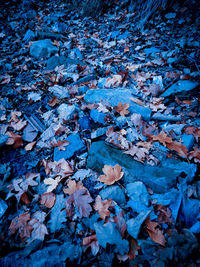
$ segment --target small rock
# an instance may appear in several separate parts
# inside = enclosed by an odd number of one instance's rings
[[[22,139],[25,141],[29,142],[33,142],[37,136],[38,134],[38,132],[35,127],[34,129],[33,127],[30,123],[24,128],[23,133]]]
[[[161,50],[155,47],[149,47],[151,48],[146,48],[145,47],[144,52],[147,56],[150,54],[157,53],[161,52],[159,51]]]
[[[127,118],[122,116],[121,116],[117,118],[116,119],[116,124],[119,128],[123,128],[123,127],[127,122]]]
[[[34,39],[35,35],[35,33],[31,30],[29,29],[25,34],[24,39],[23,37],[23,41],[28,42]]]
[[[57,147],[54,148],[54,161],[57,161],[63,158],[65,159],[69,159],[70,158],[75,154],[79,154],[85,151],[86,148],[83,142],[80,138],[79,134],[71,134],[64,140],[71,142],[65,147],[65,151],[62,151]]]
[[[73,118],[74,115],[76,111],[77,110],[75,105],[73,105],[71,106],[63,103],[63,104],[60,105],[57,109],[59,115],[59,119],[63,120],[67,120],[67,121]]]
[[[6,135],[0,134],[0,147],[4,146],[5,145],[7,140],[8,140],[8,136]]]
[[[185,126],[185,124],[171,124],[167,125],[165,128],[164,126],[164,131],[169,133],[172,129],[177,135],[181,135],[181,133],[183,129]]]
[[[152,211],[150,210],[146,212],[141,212],[138,216],[127,221],[127,230],[130,235],[134,238],[137,239],[140,232],[141,227],[143,223],[146,219],[150,213]]]
[[[165,18],[170,19],[172,19],[176,17],[176,13],[169,13],[165,15]]]
[[[47,60],[47,67],[45,67],[49,70],[54,70],[55,68],[55,67],[59,66],[64,65],[65,69],[66,68],[71,65],[78,65],[78,64],[82,66],[86,64],[85,63],[77,59],[71,59],[64,56],[53,56]]]
[[[142,106],[131,101],[131,97],[133,96],[134,90],[121,88],[116,88],[118,89],[91,89],[87,91],[85,96],[84,98],[87,103],[97,103],[102,102],[110,104],[113,107],[117,106],[120,101],[123,104],[127,103],[130,106],[128,110],[132,113],[139,113],[145,120],[149,121],[152,113],[151,109]]]
[[[149,201],[150,197],[147,190],[145,185],[141,182],[139,181],[135,181],[137,182],[127,184],[126,188],[128,193],[128,196],[134,201],[139,202],[147,206],[149,205]]]
[[[5,201],[1,199],[0,200],[0,218],[3,216],[6,211],[8,207]]]
[[[195,140],[194,136],[193,135],[189,135],[185,133],[181,136],[182,142],[183,140],[183,145],[185,145],[189,150],[193,147]]]
[[[124,194],[122,190],[119,186],[115,185],[107,187],[106,188],[100,191],[99,195],[100,195],[102,199],[111,199],[117,203],[118,205],[122,205],[126,203],[125,195]]]
[[[91,129],[92,121],[90,117],[90,116],[87,115],[82,117],[78,120],[78,122],[80,125],[81,130],[89,130]]]
[[[94,139],[99,137],[105,135],[108,129],[108,127],[104,127],[106,128],[99,128],[95,131],[91,133],[91,139]]]
[[[181,93],[179,94],[184,93],[190,91],[194,89],[199,85],[197,84],[199,83],[188,80],[181,80],[177,82],[168,88],[165,92],[161,94],[161,97],[167,97],[174,94]]]
[[[53,87],[49,87],[48,90],[54,94],[58,99],[61,99],[70,97],[70,94],[66,87],[58,85],[54,85]]]
[[[82,78],[81,78],[77,81],[72,84],[73,85],[78,85],[79,84],[88,82],[96,79],[96,75],[92,74],[86,76]]]
[[[169,114],[169,115],[162,114],[158,112],[152,115],[152,120],[168,121],[181,121],[182,119],[182,118],[179,114],[178,116],[172,115]]]
[[[107,114],[99,112],[98,110],[94,109],[90,111],[90,117],[94,120],[92,121],[97,122],[104,125],[106,124],[105,122],[105,118]]]
[[[30,55],[36,58],[40,58],[52,56],[51,55],[58,52],[58,47],[54,46],[51,41],[52,40],[46,39],[45,40],[41,40],[33,42],[33,43],[30,48]]]

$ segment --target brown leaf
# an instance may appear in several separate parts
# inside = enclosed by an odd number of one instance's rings
[[[27,205],[30,204],[30,201],[26,192],[23,192],[20,198],[20,201],[25,204]]]
[[[27,125],[27,121],[22,119],[17,122],[11,122],[11,124],[10,124],[12,128],[16,131],[20,131],[21,130]]]
[[[105,218],[110,216],[110,211],[107,209],[111,206],[112,202],[112,199],[106,200],[104,200],[102,201],[100,196],[98,195],[95,200],[95,202],[94,206],[93,206],[96,211],[98,211],[98,213],[101,219],[105,220]]]
[[[77,190],[71,195],[70,195],[66,202],[66,211],[68,216],[72,219],[75,213],[75,208],[77,208],[79,213],[79,214],[76,215],[80,218],[89,216],[92,209],[89,203],[91,203],[93,200],[86,189],[79,189],[81,190]]]
[[[53,107],[61,102],[60,101],[55,95],[52,99],[50,99],[49,103],[48,101],[49,106]]]
[[[152,135],[152,140],[154,141],[158,141],[166,147],[167,145],[168,144],[173,142],[172,138],[168,136],[165,132],[162,132],[157,135]]]
[[[67,195],[72,195],[76,190],[85,189],[85,188],[82,183],[83,182],[78,181],[80,182],[76,183],[75,180],[69,180],[67,184],[68,188],[65,188],[63,189],[64,193],[69,194]]]
[[[199,138],[200,136],[200,128],[197,128],[193,126],[188,126],[190,127],[185,127],[184,130],[185,133],[194,135],[194,136]]]
[[[48,208],[52,208],[54,206],[56,199],[56,195],[54,193],[50,192],[46,193],[44,193],[41,195],[40,204],[44,205]]]
[[[123,176],[124,172],[122,172],[122,168],[118,165],[116,165],[113,167],[110,165],[104,165],[104,168],[102,169],[105,175],[103,175],[99,176],[99,180],[107,185],[111,185],[115,183],[116,181],[120,180]]]
[[[193,152],[192,150],[189,154],[189,158],[190,160],[192,159],[195,161],[193,162],[200,163],[200,149],[199,151],[198,147],[195,147]]]
[[[123,214],[124,212],[122,211],[118,213],[117,216],[116,216],[113,218],[115,223],[116,223],[118,229],[122,237],[124,237],[125,232],[127,228],[126,222],[124,218],[123,219]]]
[[[11,222],[10,227],[9,225],[10,235],[13,235],[18,229],[21,239],[23,240],[29,238],[31,234],[33,228],[28,224],[28,222],[30,219],[30,215],[26,212],[14,218]]]
[[[90,235],[92,236],[84,237],[83,240],[83,245],[86,246],[85,249],[86,252],[87,248],[91,247],[91,251],[94,256],[98,253],[99,249],[99,243],[98,243],[96,235]]]
[[[10,136],[9,137],[6,143],[8,145],[13,145],[14,148],[17,148],[23,145],[22,137],[19,135],[17,135],[17,134],[10,131],[8,131],[7,130],[6,135]]]
[[[160,225],[156,222],[151,221],[149,217],[148,217],[146,221],[147,231],[151,239],[155,242],[163,246],[165,246],[166,241],[164,236],[161,230],[157,227]]]
[[[122,116],[124,116],[130,113],[127,109],[129,108],[129,104],[126,104],[126,103],[122,105],[121,101],[120,104],[119,102],[116,108],[115,106],[115,110]]]
[[[173,150],[177,152],[179,156],[184,157],[182,158],[187,158],[188,154],[188,150],[186,146],[181,144],[178,142],[174,142],[167,144],[167,148],[170,148],[168,149]]]
[[[144,161],[146,157],[146,155],[150,154],[149,153],[149,150],[145,148],[142,148],[132,145],[130,149],[129,150],[124,152],[126,154],[133,156],[134,158],[135,159],[140,162],[144,163]]]

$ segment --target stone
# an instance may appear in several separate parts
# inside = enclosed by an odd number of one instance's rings
[[[168,121],[182,121],[182,116],[178,115],[179,116],[173,115],[168,114],[170,115],[168,115],[162,114],[158,112],[156,114],[155,112],[152,116],[152,120]]]
[[[90,130],[92,125],[92,121],[90,117],[90,116],[87,115],[82,117],[78,120],[79,126],[80,124],[80,129],[83,130]]]
[[[187,80],[181,80],[177,82],[168,88],[165,92],[161,94],[161,97],[168,97],[170,96],[178,93],[179,94],[188,92],[194,89],[198,86],[198,83],[193,81]]]
[[[63,120],[67,120],[67,121],[71,119],[73,119],[73,117],[76,111],[77,110],[75,105],[69,105],[62,103],[64,104],[62,104],[57,108],[58,116],[59,114],[59,119]]]
[[[58,85],[54,85],[54,86],[48,88],[48,91],[52,92],[58,99],[69,98],[70,96],[70,94],[67,88],[63,86]]]
[[[125,195],[124,194],[122,190],[119,186],[115,185],[111,185],[113,186],[109,186],[104,189],[100,191],[99,195],[100,195],[102,199],[111,199],[117,203],[118,205],[122,205],[126,203]]]
[[[78,64],[82,66],[86,64],[85,63],[77,59],[71,59],[64,56],[53,56],[47,60],[47,64],[46,68],[49,70],[54,70],[55,68],[55,67],[59,66],[64,65],[65,69],[66,68],[71,65],[78,65]]]
[[[127,192],[130,199],[131,198],[133,201],[138,202],[139,202],[147,206],[149,205],[149,201],[150,197],[147,190],[145,185],[141,182],[139,181],[137,181],[133,183],[128,183],[126,187]]]
[[[6,211],[8,207],[8,206],[4,200],[0,199],[0,218],[3,216]]]
[[[96,75],[92,74],[88,74],[90,75],[86,75],[86,76],[81,78],[77,81],[72,84],[73,85],[77,85],[83,83],[90,82],[88,81],[96,80]]]
[[[138,216],[127,221],[127,231],[133,238],[137,239],[140,232],[141,227],[143,223],[146,219],[150,213],[152,211],[150,210],[146,212],[141,212]]]
[[[80,138],[79,134],[71,134],[64,140],[71,142],[65,147],[65,151],[62,151],[57,147],[54,148],[54,161],[57,161],[63,158],[66,159],[68,159],[72,157],[73,155],[82,153],[83,152],[86,150],[86,147],[82,140]]]
[[[149,47],[151,48],[146,48],[144,49],[144,53],[147,55],[157,53],[161,52],[159,51],[161,50],[155,47]]]
[[[4,146],[5,145],[7,140],[8,140],[8,136],[3,134],[0,134],[0,147]]]
[[[118,89],[91,89],[87,91],[85,96],[84,99],[87,103],[95,103],[104,102],[109,104],[113,107],[117,106],[120,101],[123,105],[124,104],[126,103],[130,105],[129,109],[130,113],[139,113],[145,120],[149,121],[151,117],[151,113],[152,113],[151,109],[142,106],[133,102],[130,98],[133,96],[134,90],[121,88],[116,88]]]
[[[164,131],[169,133],[172,129],[177,135],[181,135],[183,128],[187,125],[185,124],[170,124],[164,127]]]
[[[91,134],[91,139],[94,139],[99,137],[105,135],[108,129],[108,127],[104,127],[106,128],[98,128],[95,132],[94,130]]]
[[[28,29],[28,30],[25,34],[23,40],[23,41],[28,42],[34,39],[35,38],[35,34],[32,30]]]
[[[181,136],[182,142],[183,140],[183,145],[185,145],[189,150],[193,147],[195,140],[194,136],[193,135],[189,135],[185,133]]]
[[[168,191],[172,188],[177,185],[177,177],[181,176],[184,172],[185,177],[184,178],[184,183],[191,183],[196,173],[197,169],[196,164],[189,163],[180,161],[179,159],[171,158],[167,158],[161,162],[156,166],[152,166],[147,164],[143,164],[135,160],[129,155],[125,154],[120,150],[107,144],[103,141],[93,142],[90,148],[88,154],[87,163],[87,167],[96,171],[102,174],[102,169],[104,165],[113,165],[119,164],[122,168],[125,173],[122,179],[121,179],[125,184],[130,183],[137,181],[141,181],[147,186],[151,188],[155,193],[164,193]]]
[[[30,48],[30,55],[36,58],[50,57],[53,54],[57,53],[59,49],[55,46],[53,45],[51,40],[47,39],[44,40],[34,41]]]
[[[105,118],[107,114],[97,111],[99,110],[94,109],[90,111],[90,117],[94,120],[92,121],[97,122],[104,125],[106,124],[105,122]]]

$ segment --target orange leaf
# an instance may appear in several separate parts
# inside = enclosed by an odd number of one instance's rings
[[[105,218],[110,216],[110,211],[107,209],[111,206],[112,200],[112,199],[102,201],[100,196],[98,195],[95,200],[94,208],[97,212],[98,210],[98,213],[100,217],[100,218],[105,220]]]
[[[102,169],[105,175],[103,175],[99,176],[100,181],[106,184],[107,185],[111,185],[115,183],[116,181],[120,180],[123,176],[124,172],[122,172],[122,168],[118,165],[116,165],[113,167],[110,165],[104,165],[104,168]]]

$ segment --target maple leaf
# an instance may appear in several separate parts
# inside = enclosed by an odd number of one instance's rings
[[[106,106],[101,103],[97,104],[99,105],[97,109],[100,113],[101,112],[105,113],[109,112],[109,111]]]
[[[76,215],[81,218],[83,217],[87,217],[89,216],[92,209],[89,203],[91,203],[93,200],[86,189],[79,189],[81,190],[77,190],[71,195],[70,195],[66,202],[66,211],[68,216],[72,219],[75,213],[75,209],[76,207],[79,213],[79,214]]]
[[[47,228],[46,227],[43,223],[45,219],[46,214],[44,212],[38,211],[33,215],[33,217],[29,222],[28,224],[32,227],[31,237],[29,241],[30,242],[32,242],[34,240],[39,240],[43,241],[46,234],[48,234]]]
[[[86,237],[83,238],[83,243],[82,243],[85,247],[85,251],[90,247],[91,247],[91,251],[94,256],[99,252],[99,244],[97,240],[96,234],[94,235],[93,235]]]
[[[17,135],[17,134],[10,131],[8,131],[7,130],[6,135],[10,136],[9,137],[6,143],[8,145],[13,145],[14,148],[17,148],[23,145],[22,137],[19,135]]]
[[[198,147],[195,147],[193,152],[192,150],[189,154],[189,158],[190,160],[192,159],[195,161],[193,162],[200,163],[200,149],[199,151]]]
[[[52,208],[54,206],[56,199],[56,195],[54,193],[50,192],[46,193],[48,192],[44,193],[41,195],[40,204],[44,205],[48,208]]]
[[[116,181],[120,180],[123,176],[124,172],[122,172],[122,169],[118,164],[113,167],[110,165],[104,165],[104,168],[101,170],[103,171],[105,175],[103,175],[99,176],[99,180],[107,185],[111,185],[115,183]]]
[[[51,178],[46,178],[44,181],[45,184],[50,186],[48,188],[47,190],[47,194],[49,192],[51,192],[55,189],[56,189],[59,184],[61,180],[61,178],[62,177],[59,176],[55,177],[55,179]]]
[[[167,145],[168,144],[173,142],[172,138],[168,136],[165,132],[162,132],[157,135],[152,135],[152,140],[154,141],[158,141],[166,147]]]
[[[62,178],[64,178],[70,176],[73,172],[73,171],[68,161],[67,161],[63,158],[58,161],[50,162],[46,162],[48,161],[43,160],[43,165],[44,163],[46,173],[51,175],[52,177],[59,176]]]
[[[160,225],[156,222],[150,221],[149,216],[145,222],[147,227],[148,228],[146,228],[149,235],[152,240],[157,243],[163,246],[165,246],[166,241],[164,236],[161,230],[157,227]]]
[[[23,240],[29,238],[33,229],[28,223],[28,222],[30,219],[30,215],[26,212],[16,217],[12,220],[10,225],[9,228],[10,231],[9,234],[12,235],[18,230],[20,235],[20,238]]]
[[[93,206],[96,211],[98,211],[98,213],[100,217],[100,218],[105,220],[105,218],[110,216],[110,211],[107,209],[111,206],[112,202],[112,199],[104,200],[102,201],[101,197],[98,195],[95,200],[95,202],[94,206]]]
[[[130,113],[127,109],[129,108],[129,104],[126,104],[126,103],[122,105],[122,104],[120,101],[117,106],[116,108],[115,106],[115,110],[122,116],[124,116]]]
[[[140,162],[144,163],[144,158],[145,160],[146,154],[147,156],[149,152],[148,149],[144,148],[142,148],[132,145],[130,149],[129,150],[124,152],[126,154],[131,155],[135,159]]]
[[[76,190],[85,189],[85,188],[82,183],[83,182],[78,181],[80,182],[76,183],[75,180],[69,180],[67,184],[68,188],[65,188],[63,189],[64,193],[69,194],[67,195],[72,195]]]

